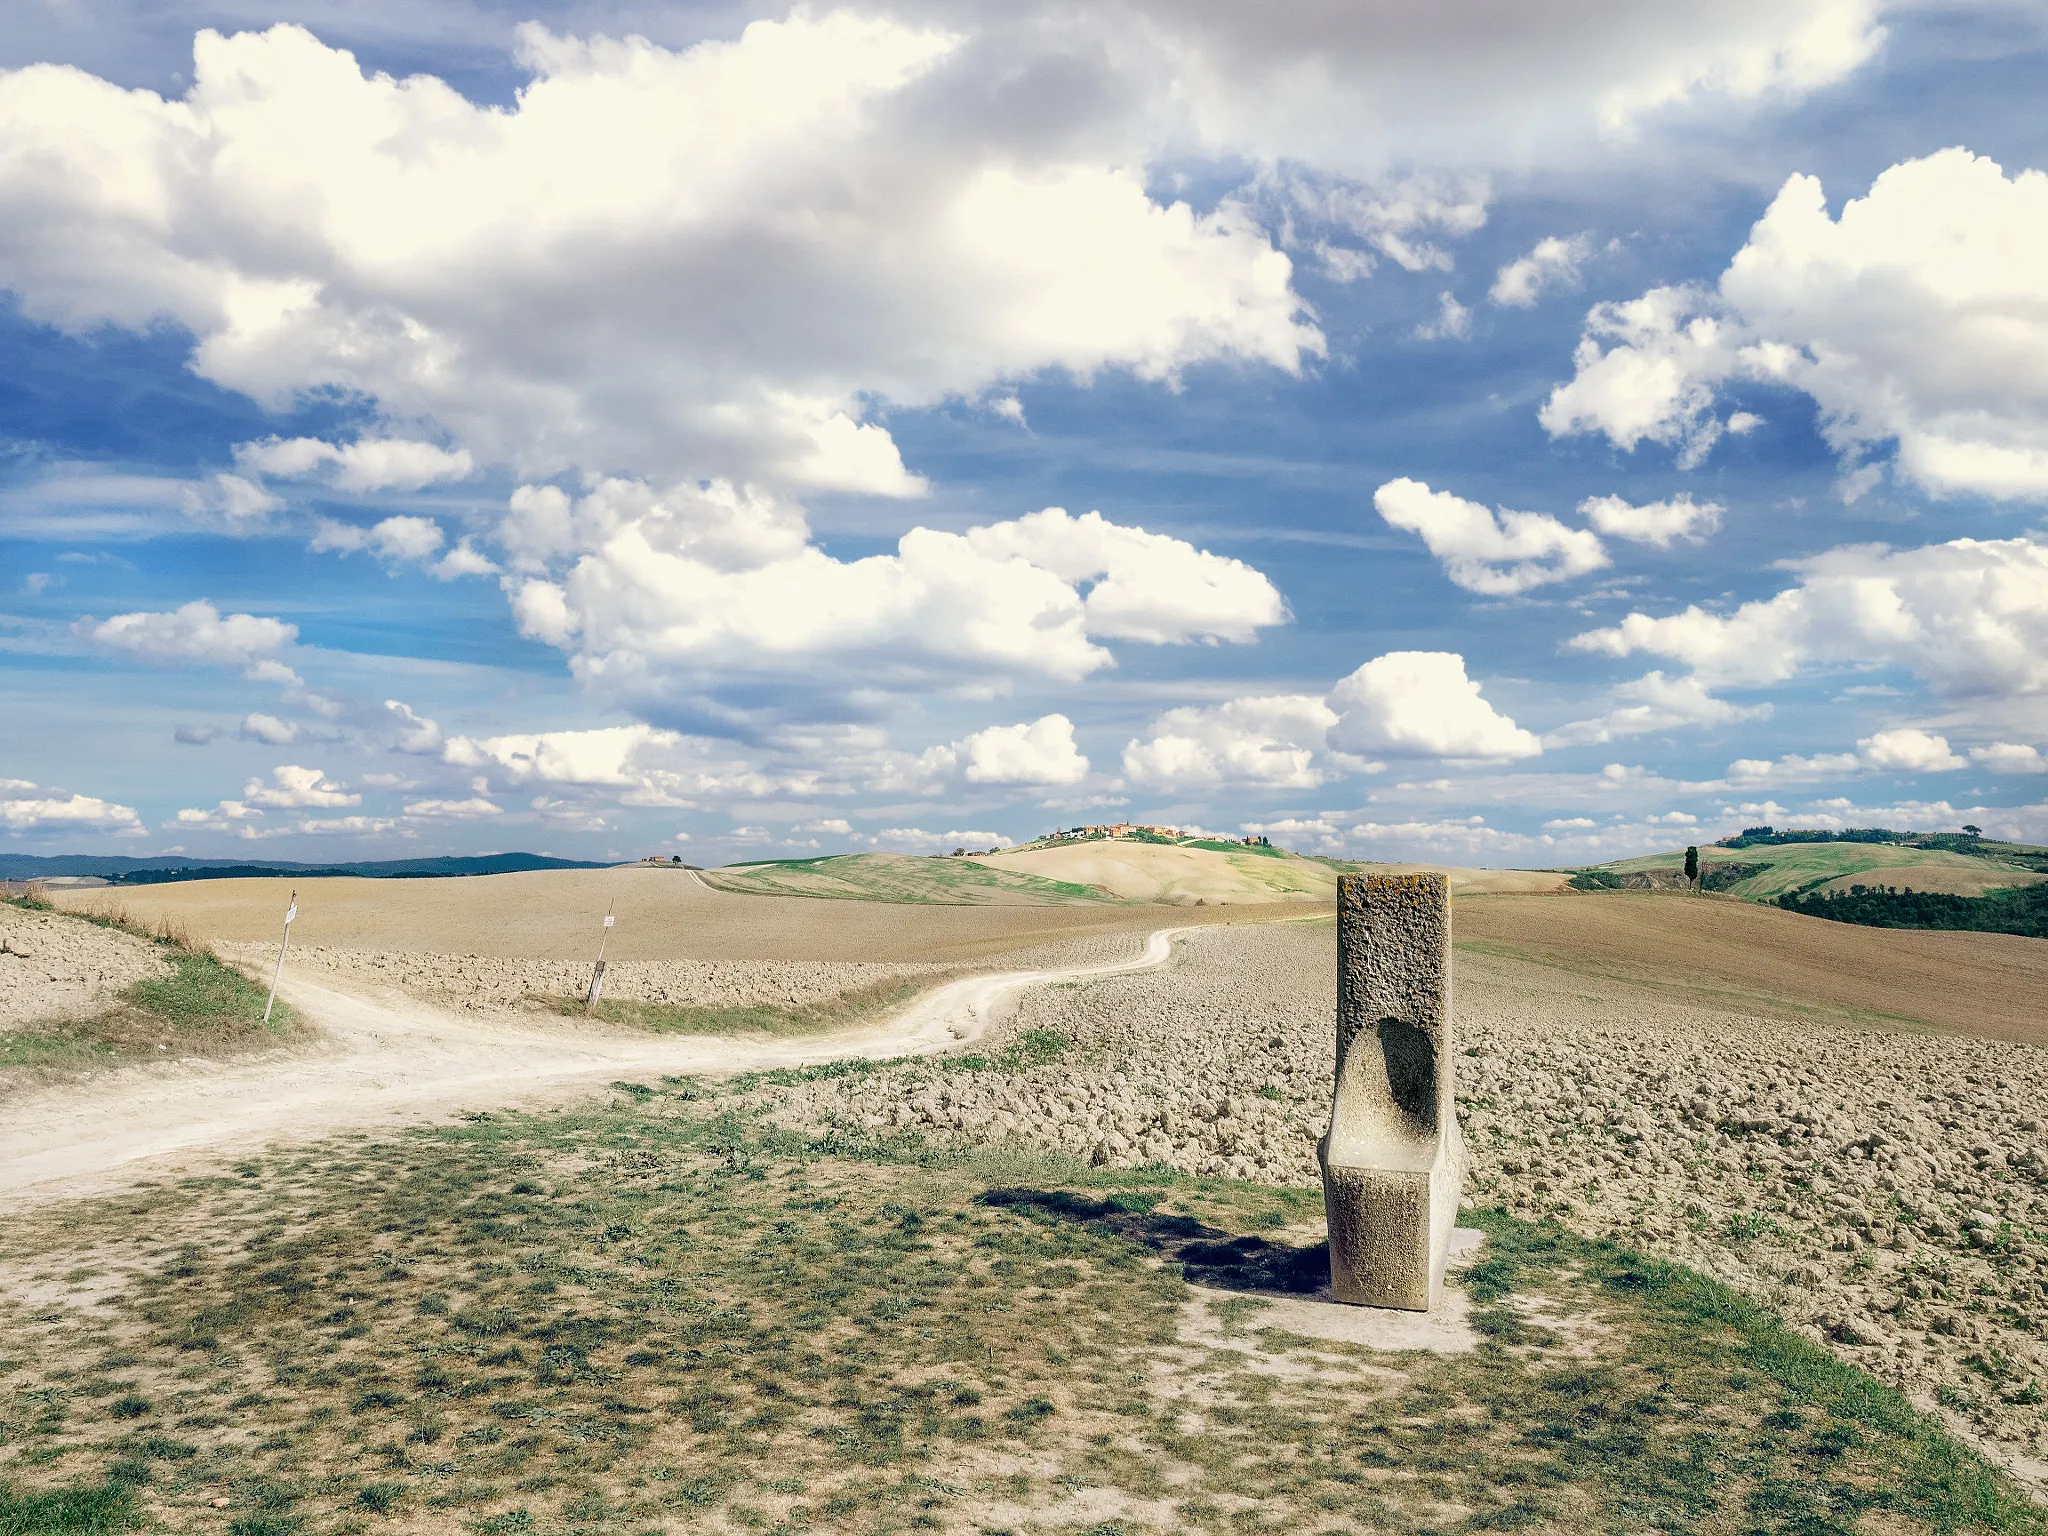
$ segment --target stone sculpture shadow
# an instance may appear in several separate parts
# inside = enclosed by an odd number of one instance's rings
[[[1042,1219],[1083,1225],[1136,1243],[1179,1265],[1190,1284],[1237,1292],[1312,1295],[1323,1289],[1330,1276],[1328,1244],[1298,1247],[1253,1236],[1234,1235],[1186,1216],[1141,1211],[1117,1204],[1114,1197],[1099,1200],[1068,1192],[1013,1187],[988,1190],[977,1198],[978,1204],[1018,1210]]]

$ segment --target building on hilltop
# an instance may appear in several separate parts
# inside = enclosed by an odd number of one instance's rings
[[[1096,839],[1115,839],[1120,838],[1173,843],[1195,840],[1233,842],[1249,847],[1271,848],[1270,840],[1266,836],[1253,834],[1234,839],[1210,838],[1203,834],[1174,827],[1150,824],[1117,823],[1088,825],[1056,830],[1043,836],[1038,841],[1051,843]]]

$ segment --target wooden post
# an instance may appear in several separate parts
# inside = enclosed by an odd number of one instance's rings
[[[296,915],[296,889],[291,892],[283,927],[283,937],[270,991],[262,1021],[267,1026],[270,1021],[283,966],[288,948],[290,927]]]
[[[593,1012],[600,999],[605,969],[604,955],[609,933],[613,928],[615,920],[610,903],[603,922],[599,954],[596,960],[586,1000],[586,1013]]]

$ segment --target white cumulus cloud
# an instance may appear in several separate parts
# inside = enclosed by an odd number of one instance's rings
[[[1689,494],[1682,493],[1667,500],[1634,505],[1617,496],[1592,497],[1580,502],[1578,512],[1598,531],[1609,536],[1666,548],[1678,540],[1698,542],[1719,528],[1723,506],[1712,502],[1695,503]]]
[[[1953,752],[1944,736],[1913,727],[1902,727],[1880,731],[1858,741],[1857,748],[1861,761],[1872,770],[1911,773],[1949,771],[1966,766],[1966,760]]]
[[[836,9],[753,22],[737,37],[673,51],[640,39],[564,38],[530,24],[518,34],[528,80],[511,109],[469,102],[435,77],[374,75],[298,26],[196,39],[191,89],[177,102],[51,65],[0,75],[0,277],[33,317],[74,329],[175,319],[198,338],[192,366],[204,377],[274,405],[319,388],[363,393],[395,420],[432,420],[471,455],[544,475],[577,466],[909,495],[920,490],[867,401],[926,404],[1053,367],[1084,375],[1116,366],[1159,380],[1210,358],[1244,358],[1291,370],[1322,345],[1290,287],[1290,261],[1229,207],[1205,214],[1150,198],[1142,165],[1051,133],[1001,132],[1000,115],[962,135],[957,108],[981,64],[959,30]],[[357,449],[331,462],[366,487],[453,468],[416,450]],[[937,135],[931,113],[948,113],[956,131]]]
[[[1617,706],[1600,717],[1572,722],[1547,734],[1545,745],[1600,743],[1689,726],[1720,725],[1770,717],[1772,706],[1767,703],[1743,706],[1712,695],[1699,677],[1670,677],[1658,669],[1613,688]]]
[[[1208,552],[1170,536],[1109,522],[1096,510],[1075,518],[1056,506],[1009,522],[974,528],[966,535],[969,545],[986,557],[1023,561],[1087,592],[1082,606],[1087,631],[1095,636],[1165,645],[1204,640],[1250,641],[1259,629],[1285,621],[1285,604],[1268,578],[1243,562]]]
[[[1333,748],[1363,757],[1522,758],[1540,754],[1540,741],[1484,700],[1478,682],[1467,677],[1463,657],[1453,652],[1391,652],[1364,664],[1333,688],[1327,703],[1339,715],[1328,736]]]
[[[1168,536],[1054,509],[956,534],[919,527],[902,536],[894,553],[840,561],[809,543],[803,517],[779,502],[717,484],[693,494],[663,493],[613,481],[579,501],[549,489],[516,496],[506,541],[531,573],[511,580],[514,612],[525,633],[570,651],[579,674],[630,689],[654,683],[679,668],[815,680],[820,667],[858,668],[867,687],[898,685],[937,674],[1033,674],[1076,680],[1112,663],[1098,637],[1157,644],[1245,640],[1288,617],[1280,594],[1258,570]],[[568,561],[563,551],[591,550]]]
[[[1576,376],[1553,392],[1541,415],[1550,432],[1599,431],[1625,449],[1645,439],[1680,446],[1686,462],[1698,462],[1725,427],[1714,415],[1717,389],[1734,379],[1785,385],[1806,392],[1820,407],[1823,432],[1853,473],[1844,489],[1851,498],[1872,483],[1862,457],[1894,445],[1897,472],[1932,492],[2048,501],[2048,267],[2038,256],[2048,239],[2048,174],[2032,168],[2010,175],[1989,159],[1957,147],[1893,166],[1833,218],[1819,180],[1806,174],[1790,177],[1714,288],[1658,288],[1629,303],[1595,306],[1576,356]],[[1731,431],[1755,425],[1752,417],[1726,422]]]
[[[184,490],[181,499],[186,515],[196,521],[232,533],[254,532],[264,524],[268,514],[284,507],[283,499],[243,476],[222,472]]]
[[[239,667],[252,679],[293,683],[297,677],[276,657],[297,639],[297,627],[277,619],[247,614],[222,615],[210,601],[199,599],[171,611],[126,613],[94,624],[81,624],[83,635],[99,647],[145,660]]]
[[[470,819],[502,814],[502,807],[480,795],[461,800],[439,799],[422,799],[405,802],[404,813],[411,817]]]
[[[1543,745],[1486,701],[1456,652],[1393,652],[1373,659],[1336,684],[1328,695],[1253,695],[1210,706],[1169,709],[1154,721],[1147,736],[1130,740],[1121,759],[1126,777],[1139,783],[1189,788],[1219,785],[1304,789],[1347,774],[1380,772],[1387,758],[1498,759],[1539,755]]]
[[[482,771],[472,786],[480,794],[493,783],[505,787],[544,785],[566,788],[616,804],[681,808],[780,793],[805,794],[820,792],[820,775],[830,753],[821,749],[803,753],[804,765],[773,774],[735,751],[731,745],[639,723],[624,726],[504,735],[489,738],[451,737],[441,750],[445,764]]]
[[[1141,783],[1181,787],[1233,784],[1276,787],[1312,787],[1331,775],[1325,758],[1328,733],[1339,717],[1321,697],[1310,695],[1249,696],[1210,707],[1184,707],[1166,711],[1151,726],[1148,738],[1129,741],[1121,759],[1126,777]]]
[[[281,765],[272,770],[272,784],[266,785],[254,777],[246,784],[241,798],[244,804],[271,809],[333,808],[359,805],[361,796],[328,779],[321,769],[294,765]]]
[[[437,722],[420,715],[402,701],[386,699],[383,705],[389,726],[395,733],[391,743],[391,751],[413,755],[428,755],[440,753],[444,746],[443,732]]]
[[[1509,595],[1581,575],[1609,564],[1598,536],[1586,530],[1570,528],[1550,515],[1500,509],[1498,513],[1447,492],[1434,491],[1423,482],[1404,477],[1381,484],[1374,497],[1375,507],[1389,525],[1419,534],[1432,554],[1442,561],[1450,581],[1469,590],[1490,595]]]
[[[1472,312],[1459,302],[1451,291],[1446,290],[1439,293],[1439,307],[1436,319],[1419,323],[1414,330],[1419,340],[1464,340],[1471,336]]]
[[[260,475],[281,478],[299,478],[316,474],[342,491],[369,492],[391,489],[418,491],[430,485],[463,479],[475,471],[475,463],[468,450],[449,450],[424,441],[392,438],[364,438],[344,445],[313,438],[272,439],[238,444],[234,450],[238,465]]]
[[[0,828],[10,833],[31,833],[77,831],[110,832],[119,835],[142,835],[145,830],[134,808],[97,798],[74,793],[60,798],[57,792],[32,793],[39,787],[30,781],[0,779]]]
[[[391,563],[426,560],[440,548],[446,536],[432,519],[414,515],[394,515],[367,528],[330,520],[322,520],[309,547],[315,552],[350,552],[366,550]]]
[[[2034,745],[2003,742],[1994,742],[1984,747],[1972,748],[1968,754],[1972,761],[1994,772],[2005,773],[2035,773],[2048,772],[2048,756]]]
[[[1501,267],[1487,297],[1493,304],[1506,307],[1533,307],[1543,292],[1553,288],[1578,286],[1582,264],[1590,253],[1590,238],[1582,234],[1568,237],[1552,236],[1540,240],[1528,253]]]
[[[253,712],[244,717],[238,732],[244,739],[274,746],[290,745],[297,740],[299,729],[297,724],[266,713]]]
[[[1661,618],[1633,611],[1618,624],[1577,635],[1570,643],[1576,648],[1617,656],[1646,652],[1682,660],[1707,686],[1772,684],[1821,667],[1893,666],[1910,672],[1944,695],[2017,696],[2048,689],[2048,541],[1964,539],[1900,551],[1873,545],[1840,548],[1795,565],[1801,580],[1771,598],[1750,602],[1723,616],[1695,606]]]
[[[1041,786],[1072,784],[1086,778],[1090,765],[1076,744],[1071,721],[1064,715],[1050,714],[1028,723],[989,727],[952,744],[931,749],[920,758],[920,770],[936,774],[955,774],[967,783],[980,785]]]

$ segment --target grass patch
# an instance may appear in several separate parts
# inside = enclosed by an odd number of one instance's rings
[[[812,1003],[792,1006],[767,1004],[699,1006],[602,999],[591,1016],[629,1027],[663,1033],[719,1036],[753,1034],[794,1037],[857,1027],[904,1005],[925,988],[944,978],[899,977],[883,979]],[[544,999],[549,1007],[563,1016],[587,1016],[581,999],[555,997]]]
[[[876,853],[755,862],[704,871],[699,877],[714,888],[735,893],[948,905],[1026,904],[1061,905],[1114,903],[1116,899],[1097,887],[1041,877],[967,860]]]
[[[12,1067],[70,1069],[167,1054],[217,1053],[290,1035],[297,1022],[292,1010],[280,1000],[266,1025],[263,1015],[268,991],[196,944],[186,932],[167,923],[154,931],[130,921],[120,909],[61,914],[60,920],[120,931],[157,947],[170,970],[167,975],[138,982],[125,990],[111,1007],[92,1017],[36,1025],[0,1034],[0,1070]],[[37,886],[7,888],[0,901],[29,912],[58,913]]]
[[[15,1368],[0,1376],[0,1464],[32,1500],[83,1487],[163,1525],[252,1536],[405,1526],[494,1533],[1035,1528],[1086,1492],[1096,1530],[1244,1531],[1985,1532],[2043,1533],[2043,1514],[1899,1397],[1704,1276],[1496,1213],[1468,1213],[1490,1236],[1468,1284],[1484,1341],[1468,1355],[1382,1355],[1277,1331],[1242,1278],[1305,1290],[1320,1255],[1258,1235],[1315,1210],[1315,1193],[1079,1163],[1010,1149],[940,1150],[913,1140],[784,1133],[695,1084],[670,1084],[588,1112],[517,1116],[268,1155],[255,1178],[200,1179],[82,1208],[30,1212],[0,1235],[0,1267],[53,1271],[96,1243],[133,1256],[140,1270],[121,1304],[87,1313],[43,1312],[0,1299],[0,1332]],[[1222,1302],[1228,1347],[1189,1344],[1182,1323]],[[105,1412],[124,1393],[155,1408],[126,1422]]]
[[[0,1482],[0,1536],[107,1536],[132,1529],[142,1523],[132,1487],[111,1480],[103,1485],[90,1487],[62,1487],[36,1492],[12,1493],[6,1484]]]
[[[936,1065],[940,1070],[952,1072],[989,1072],[1016,1073],[1060,1062],[1067,1056],[1071,1043],[1054,1031],[1033,1028],[1023,1030],[1001,1051],[991,1056],[974,1053],[936,1057]]]

